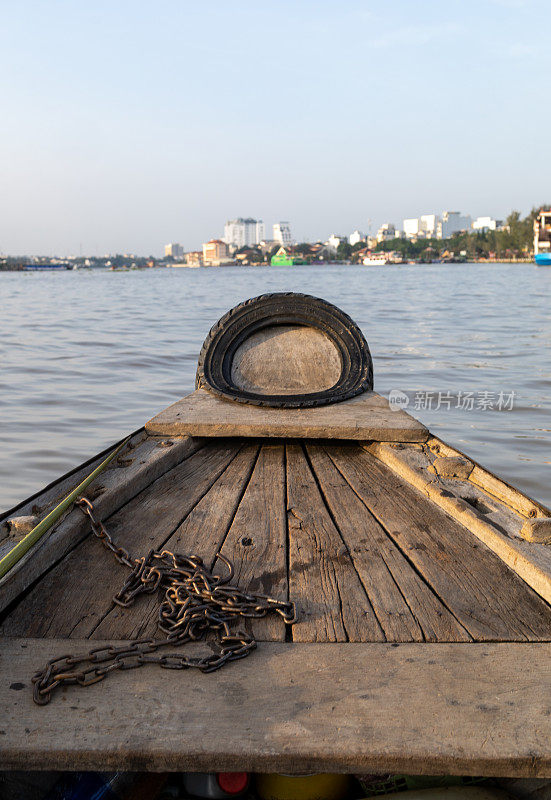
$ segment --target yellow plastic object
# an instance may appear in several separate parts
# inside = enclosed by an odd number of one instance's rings
[[[257,774],[256,779],[256,788],[258,796],[263,800],[343,800],[349,793],[352,783],[351,777],[347,775],[331,774],[320,774],[296,775],[274,774]]]

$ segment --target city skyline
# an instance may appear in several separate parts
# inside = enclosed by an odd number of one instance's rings
[[[456,211],[443,211],[439,213],[424,214],[417,218],[404,218],[400,227],[391,222],[383,223],[374,233],[369,223],[364,231],[356,229],[351,233],[332,233],[327,237],[319,237],[311,242],[334,244],[335,249],[340,241],[348,241],[352,246],[360,241],[375,242],[387,241],[396,238],[409,238],[446,239],[458,232],[480,232],[502,230],[505,224],[503,219],[498,220],[488,215],[480,215],[476,217]],[[265,235],[266,225],[262,219],[240,217],[226,221],[221,239],[213,237],[209,243],[220,241],[232,247],[232,251],[249,248],[270,242],[284,246],[307,242],[307,240],[296,240],[292,235],[292,227],[289,221],[280,221],[272,225],[272,237]],[[182,259],[187,249],[178,242],[174,242],[164,246],[164,255]]]
[[[476,261],[493,261],[502,258],[527,260],[532,252],[536,259],[547,256],[549,223],[544,221],[551,216],[550,204],[534,209],[524,217],[515,209],[503,220],[486,215],[475,217],[458,211],[446,211],[403,219],[401,228],[390,222],[381,225],[374,236],[369,225],[366,233],[357,229],[345,235],[332,233],[326,240],[296,242],[293,238],[290,221],[281,221],[272,225],[273,238],[265,237],[265,221],[249,217],[225,221],[223,238],[212,237],[198,250],[188,250],[179,242],[164,244],[164,256],[124,253],[93,255],[54,255],[0,256],[0,269],[15,270],[55,268],[78,268],[82,266],[102,266],[114,269],[163,266],[218,266],[269,263],[275,266],[308,263],[324,263],[328,258],[372,265],[375,261],[383,263],[402,263],[407,258],[425,262],[441,257],[446,263],[470,257]]]
[[[264,220],[291,220],[295,241],[325,239],[329,234],[378,227],[384,222],[425,215],[429,209],[457,208],[502,219],[514,207],[524,215],[534,205],[548,201],[551,171],[542,141],[551,117],[544,90],[551,59],[546,36],[551,9],[543,0],[467,0],[443,5],[431,0],[418,5],[413,19],[409,2],[322,2],[252,4],[164,2],[73,4],[59,0],[49,5],[23,0],[4,9],[2,67],[6,116],[0,139],[4,159],[0,205],[0,252],[9,254],[158,253],[166,242],[178,240],[191,250],[221,233],[217,222],[232,213],[251,213]]]
[[[367,225],[352,230],[350,224],[344,226],[339,230],[333,226],[330,234],[311,239],[303,239],[293,236],[294,226],[288,221],[265,223],[261,218],[241,217],[225,221],[222,233],[214,233],[208,237],[208,242],[222,242],[232,246],[232,251],[271,242],[287,246],[303,243],[328,243],[332,240],[350,241],[351,245],[361,240],[384,241],[395,238],[422,238],[445,239],[457,232],[471,232],[503,229],[508,215],[517,209],[510,209],[500,220],[487,214],[475,216],[461,211],[445,211],[421,214],[418,218],[404,218],[397,224],[388,220],[377,227],[369,219]],[[201,251],[207,242],[202,242],[196,247],[190,247],[173,237],[172,241],[158,245],[153,251],[141,253],[129,250],[114,252],[79,252],[5,253],[0,250],[0,258],[29,257],[49,257],[60,258],[97,257],[106,258],[118,255],[133,257],[158,259],[162,256],[179,260],[187,253]]]

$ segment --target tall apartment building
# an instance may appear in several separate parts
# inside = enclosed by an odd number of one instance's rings
[[[436,214],[428,214],[420,216],[420,228],[424,233],[427,238],[435,238],[437,234],[437,229],[439,218]]]
[[[184,253],[184,248],[178,243],[172,243],[165,245],[164,252],[165,257],[175,259],[179,259],[183,257]]]
[[[434,214],[426,214],[418,218],[414,218],[403,220],[404,235],[408,238],[433,238],[437,237],[438,225],[440,221],[438,215]]]
[[[378,243],[396,238],[396,231],[395,227],[393,223],[384,223],[378,230],[376,237]]]
[[[289,222],[285,221],[281,221],[274,224],[273,227],[273,240],[279,243],[284,246],[290,246],[292,242],[291,230]]]
[[[262,220],[257,220],[250,218],[238,218],[226,222],[224,230],[224,240],[226,244],[239,248],[258,244],[265,239],[264,224]]]
[[[403,219],[403,228],[404,234],[406,238],[416,238],[419,234],[421,230],[420,220],[417,218],[412,218],[408,219]]]
[[[470,231],[471,227],[471,217],[468,215],[463,215],[459,212],[454,212],[446,211],[442,213],[442,219],[438,222],[437,229],[437,238],[445,239],[456,233],[464,231]]]

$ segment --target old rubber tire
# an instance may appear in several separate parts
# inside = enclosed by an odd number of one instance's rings
[[[206,338],[199,355],[195,387],[206,389],[218,396],[243,403],[283,408],[299,408],[320,406],[339,402],[348,399],[373,388],[373,369],[370,351],[362,332],[350,317],[331,303],[309,295],[296,293],[276,293],[262,295],[239,304],[226,313],[212,328]],[[235,353],[244,341],[261,329],[277,325],[301,325],[313,327],[327,335],[339,352],[343,369],[338,381],[331,387],[322,391],[299,394],[261,394],[248,391],[236,386],[232,378],[232,364]]]

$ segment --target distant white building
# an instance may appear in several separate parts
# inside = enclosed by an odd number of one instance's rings
[[[237,218],[237,219],[226,222],[224,230],[224,241],[229,245],[238,248],[259,244],[265,237],[264,224],[262,220],[257,220],[250,218]]]
[[[336,252],[340,243],[347,241],[347,237],[339,236],[332,234],[329,238],[326,243],[330,248]]]
[[[359,243],[365,241],[365,235],[361,232],[359,230],[355,230],[349,237],[349,242],[351,246],[355,246],[354,245]]]
[[[165,245],[164,254],[166,258],[179,259],[183,258],[184,252],[183,246],[178,243],[172,243]]]
[[[476,231],[484,232],[492,230],[498,230],[503,226],[503,222],[500,220],[496,220],[488,216],[480,216],[475,219],[472,223],[472,229]]]
[[[437,238],[445,239],[457,233],[471,230],[471,217],[468,215],[463,215],[459,212],[446,211],[442,213],[442,219],[438,222],[437,229]]]
[[[285,221],[281,221],[274,224],[273,227],[273,240],[278,243],[284,246],[290,246],[292,243],[292,239],[291,230],[289,222]]]
[[[428,238],[435,238],[437,234],[437,228],[439,220],[438,215],[434,214],[428,214],[420,216],[420,230],[424,232],[425,236]]]
[[[396,230],[394,224],[390,223],[384,223],[378,230],[377,234],[376,239],[378,243],[396,238]]]
[[[406,238],[417,238],[422,229],[421,228],[421,221],[417,218],[412,218],[408,219],[403,219],[403,228],[404,234]]]

